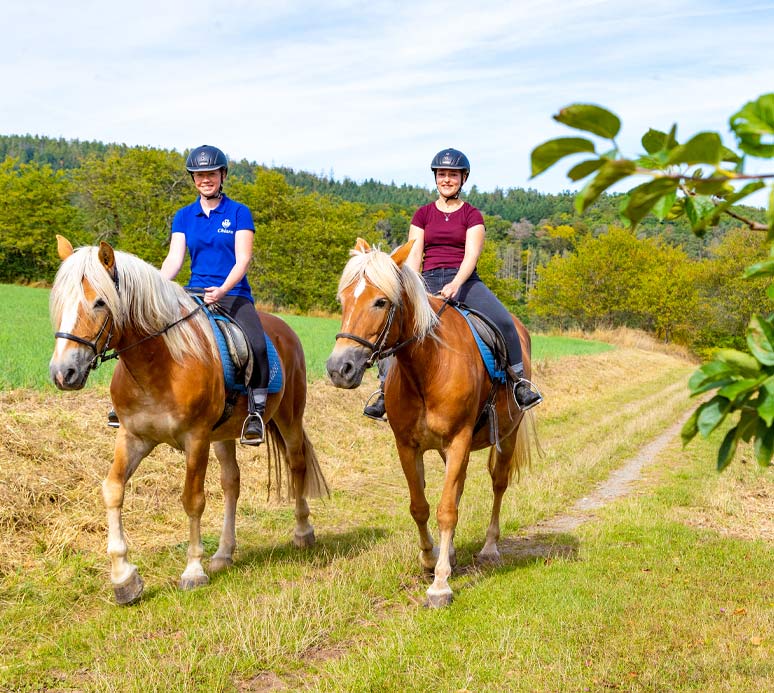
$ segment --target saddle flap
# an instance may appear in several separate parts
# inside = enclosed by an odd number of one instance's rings
[[[249,381],[253,367],[253,360],[252,351],[245,335],[241,328],[234,322],[223,315],[216,315],[215,322],[223,337],[228,352],[237,371],[245,373],[245,381]]]

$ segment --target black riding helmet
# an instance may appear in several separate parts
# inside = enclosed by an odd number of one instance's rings
[[[435,173],[439,169],[459,170],[463,172],[462,184],[460,190],[468,178],[470,171],[470,164],[468,159],[465,154],[458,150],[453,148],[447,148],[437,153],[433,158],[431,165],[431,170]],[[454,197],[459,197],[459,191]]]
[[[228,160],[225,154],[221,150],[216,147],[208,145],[202,145],[191,150],[186,161],[186,169],[191,175],[192,179],[195,172],[200,172],[220,170],[224,171],[223,179],[228,172]],[[216,199],[220,197],[222,193],[222,181],[217,195],[212,196],[208,196],[208,199]]]

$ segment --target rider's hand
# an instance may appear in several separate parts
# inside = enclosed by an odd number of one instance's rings
[[[222,288],[217,286],[213,286],[205,288],[204,296],[204,300],[205,304],[210,305],[218,302],[225,294]]]

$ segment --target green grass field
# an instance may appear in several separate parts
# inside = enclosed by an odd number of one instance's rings
[[[53,346],[53,330],[49,322],[48,303],[49,291],[45,289],[0,284],[0,354],[4,355],[0,373],[0,389],[51,387],[48,377],[48,364]],[[340,330],[340,321],[335,318],[312,317],[282,314],[281,317],[299,334],[306,356],[309,381],[326,377],[325,362],[333,347],[336,333]],[[593,354],[614,348],[608,344],[576,338],[535,335],[533,339],[533,358],[537,360],[557,358],[572,354]],[[114,365],[112,361],[101,366],[89,379],[89,384],[104,384],[109,382]]]

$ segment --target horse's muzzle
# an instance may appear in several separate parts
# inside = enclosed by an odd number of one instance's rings
[[[55,386],[61,390],[78,390],[84,387],[91,369],[90,365],[92,360],[91,355],[83,350],[79,349],[70,349],[61,358],[53,357],[50,362],[49,367],[50,376]]]
[[[362,381],[369,355],[364,349],[357,347],[351,347],[340,349],[334,349],[326,364],[327,371],[332,384],[338,388],[349,389],[357,388]]]

